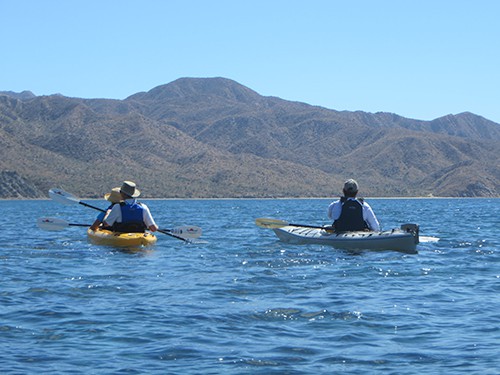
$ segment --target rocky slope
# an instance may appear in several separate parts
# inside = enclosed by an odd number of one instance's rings
[[[0,92],[0,173],[14,173],[20,185],[12,183],[0,192],[0,197],[36,197],[51,187],[61,187],[83,197],[99,197],[126,178],[136,181],[146,197],[244,197],[329,196],[338,194],[343,180],[350,177],[357,179],[365,196],[477,196],[498,197],[500,193],[499,179],[500,125],[471,113],[449,115],[430,121],[408,119],[395,114],[337,111],[273,97],[265,97],[233,81],[223,78],[181,79],[120,100],[70,98],[59,95],[41,96]]]

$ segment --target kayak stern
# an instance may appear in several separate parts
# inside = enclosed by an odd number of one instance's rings
[[[114,232],[103,229],[99,229],[95,231],[88,229],[87,234],[91,243],[98,245],[120,247],[134,247],[149,246],[155,244],[158,238],[153,234],[148,232],[142,233],[126,233]]]

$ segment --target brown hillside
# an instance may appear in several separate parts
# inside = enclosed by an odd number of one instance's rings
[[[499,196],[500,167],[498,162],[500,125],[470,113],[444,116],[429,122],[409,119],[390,113],[341,112],[261,95],[233,81],[222,78],[198,79],[184,78],[122,100],[68,98],[61,96],[0,95],[0,171],[15,172],[17,177],[34,189],[22,191],[4,191],[2,197],[35,196],[51,187],[62,187],[82,197],[99,197],[110,188],[119,185],[123,179],[135,179],[146,197],[250,197],[325,196],[337,193],[344,178],[354,177],[362,184],[364,196]]]

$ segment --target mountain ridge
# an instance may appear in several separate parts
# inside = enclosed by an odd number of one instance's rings
[[[273,97],[266,97],[230,79],[217,77],[213,78],[183,78],[128,97],[124,100],[70,98],[59,95],[26,97],[22,99],[8,92],[0,92],[0,171],[15,171],[17,181],[24,181],[34,188],[21,192],[4,193],[2,197],[37,197],[38,192],[54,186],[64,187],[81,196],[98,197],[125,179],[136,180],[146,197],[207,198],[236,197],[293,197],[338,195],[343,179],[354,177],[361,183],[363,196],[475,196],[498,197],[500,173],[498,164],[500,125],[470,112],[444,116],[430,121],[408,119],[393,113],[381,112],[376,113],[339,111]]]

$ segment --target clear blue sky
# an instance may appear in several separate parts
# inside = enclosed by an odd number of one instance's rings
[[[123,99],[137,92],[146,91],[182,77],[225,77],[236,81],[266,96],[274,96],[339,110],[385,111],[416,119],[429,120],[448,114],[469,111],[500,123],[500,0],[301,0],[57,0],[0,0],[0,31],[2,36],[0,64],[0,92],[30,90],[37,95],[61,94],[74,97]]]

